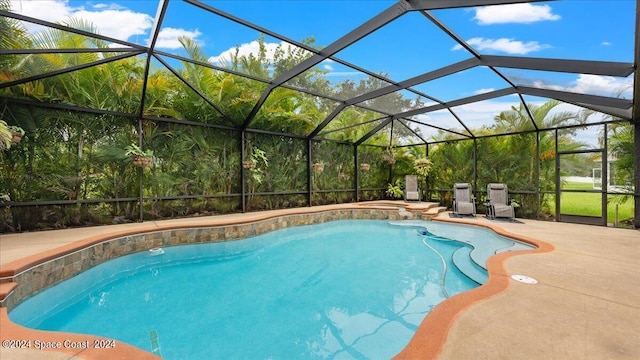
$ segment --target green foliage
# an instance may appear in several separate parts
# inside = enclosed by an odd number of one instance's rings
[[[264,36],[259,37],[257,54],[241,55],[237,52],[217,65],[233,70],[227,73],[205,65],[210,57],[190,38],[179,39],[191,62],[185,61],[176,70],[180,78],[164,67],[152,67],[145,85],[145,57],[132,57],[2,89],[0,95],[92,108],[133,115],[124,117],[7,104],[13,123],[0,122],[0,145],[7,149],[11,146],[10,126],[24,129],[29,136],[18,146],[0,154],[0,187],[4,201],[48,201],[65,205],[12,207],[0,215],[0,232],[109,222],[115,217],[137,218],[141,199],[145,218],[237,211],[242,201],[239,194],[246,189],[248,210],[307,205],[305,192],[312,190],[314,204],[352,201],[356,176],[362,199],[380,198],[386,189],[389,197],[401,198],[404,175],[414,173],[428,179],[433,187],[450,189],[455,182],[470,182],[473,176],[474,141],[445,142],[432,147],[428,159],[422,146],[400,147],[415,135],[403,126],[395,126],[392,139],[389,125],[357,147],[359,164],[353,164],[353,144],[386,120],[385,114],[349,105],[322,130],[319,137],[348,142],[311,141],[312,159],[308,159],[308,140],[279,134],[309,135],[339,104],[295,89],[304,89],[336,99],[348,99],[389,85],[371,75],[358,81],[330,82],[321,67],[314,67],[267,93],[268,83],[313,55],[304,49],[281,45],[268,57]],[[6,82],[94,62],[114,55],[105,41],[53,28],[30,36],[18,21],[0,16],[0,49],[67,49],[98,48],[105,52],[32,54],[28,56],[8,55],[0,58],[0,81]],[[535,190],[539,164],[541,190],[554,189],[555,141],[552,131],[540,133],[540,163],[536,164],[535,134],[485,138],[477,140],[478,180],[481,189],[487,182],[504,181],[514,190]],[[622,126],[613,128],[610,141],[620,179],[627,179],[632,172],[632,133]],[[522,106],[506,110],[494,118],[494,125],[477,131],[485,135],[534,129],[526,109]],[[558,103],[551,101],[539,106],[528,106],[539,129],[584,122],[585,115],[554,111]],[[367,101],[367,107],[391,113],[424,106],[419,99],[406,99],[398,92]],[[143,172],[128,165],[130,155],[156,156],[154,167]],[[581,148],[582,144],[574,141],[570,129],[560,132],[559,147],[564,150]],[[94,33],[96,27],[83,20],[70,20],[69,25]],[[520,198],[523,210],[535,209],[537,198]],[[308,162],[324,163],[324,171],[308,173]],[[254,164],[253,168],[243,169],[241,147]],[[245,132],[247,142],[241,143],[241,131],[247,128],[259,130]],[[319,49],[311,37],[302,42]],[[9,2],[0,0],[0,8],[9,10]],[[395,162],[392,166],[384,160],[386,152]],[[254,107],[264,97],[264,104],[254,113]],[[142,110],[140,102],[144,85],[146,90]],[[252,78],[241,77],[237,73],[249,74]],[[147,120],[157,117],[170,121]],[[186,86],[180,76],[194,87]]]
[[[125,150],[125,155],[126,155],[134,157],[152,157],[154,153],[151,149],[143,150],[135,143],[130,143]]]
[[[358,157],[360,165],[364,164],[368,164],[370,168],[366,171],[362,171],[359,167],[358,185],[361,190],[360,198],[364,200],[374,200],[382,198],[385,190],[389,181],[389,165],[383,162],[382,157],[383,148],[374,146],[365,146],[358,146]]]
[[[265,171],[268,167],[269,163],[266,152],[258,148],[253,148],[249,158],[252,166],[249,170],[251,178],[256,185],[260,185],[263,183]]]
[[[632,124],[616,124],[612,126],[609,142],[611,154],[615,157],[616,161],[612,163],[613,174],[609,174],[612,178],[612,182],[623,189],[626,189],[628,193],[622,196],[618,196],[614,198],[616,203],[622,204],[629,202],[633,199],[629,185],[633,183],[634,171],[634,133]]]
[[[566,214],[573,214],[589,216],[602,216],[602,201],[601,194],[593,193],[583,193],[563,192],[561,202],[561,213]],[[623,221],[633,219],[634,213],[634,205],[632,201],[624,202],[619,199],[627,196],[624,195],[609,195],[607,199],[607,218],[610,223],[615,221],[616,204],[618,207],[618,221]],[[563,188],[589,190],[593,190],[593,185],[590,183],[576,183],[568,182],[563,185]],[[550,196],[547,201],[550,213],[555,215],[555,205],[554,207],[555,196]]]
[[[25,135],[25,131],[20,127],[18,126],[12,125],[8,127],[9,130],[17,133],[23,136]]]
[[[403,198],[404,194],[404,190],[402,188],[402,183],[399,179],[393,184],[389,183],[387,187],[386,194],[389,197],[393,199],[399,199]]]
[[[353,147],[349,145],[331,142],[314,142],[312,149],[313,158],[311,162],[325,165],[322,172],[314,172],[313,177],[313,190],[326,190],[349,189],[353,188],[354,169],[353,160]]]
[[[13,135],[12,134],[9,127],[5,121],[1,120],[0,121],[0,151],[8,149],[11,147],[11,143]]]
[[[430,159],[426,158],[418,158],[414,160],[414,169],[417,175],[424,177],[428,175],[431,169],[432,165],[432,163]]]
[[[539,180],[540,190],[553,191],[555,187],[555,137],[553,131],[541,131],[539,135],[539,149],[536,148],[536,133],[530,133],[480,138],[476,141],[477,175],[478,190],[483,191],[488,183],[498,182],[507,183],[511,191],[536,191]],[[433,147],[430,153],[433,166],[430,176],[436,189],[451,189],[456,182],[472,182],[473,176],[474,141],[468,140],[441,143]],[[540,105],[529,104],[536,123],[542,128],[579,123],[584,123],[584,113],[552,112],[559,102],[552,100]],[[481,130],[480,133],[490,134],[528,130],[532,123],[522,106],[502,112],[496,116],[494,125]],[[564,130],[559,133],[558,146],[565,151],[581,149],[585,145],[573,139],[574,130]],[[542,209],[546,195],[542,194],[540,203],[529,198],[521,204],[523,208],[532,213],[537,209]],[[577,166],[582,166],[583,158],[567,158]],[[538,149],[539,163],[536,163]]]

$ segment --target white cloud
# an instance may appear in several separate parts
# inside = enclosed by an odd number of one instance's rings
[[[102,9],[121,10],[126,9],[126,8],[120,5],[116,4],[112,4],[98,3],[100,4],[96,4],[92,5],[92,8],[97,9]]]
[[[324,59],[318,66],[322,68],[325,72],[325,77],[340,78],[335,80],[336,82],[344,80],[346,78],[353,80],[361,78],[368,76],[363,73],[352,69],[341,64],[336,64],[335,60],[329,59]]]
[[[520,104],[519,99],[514,96],[509,96],[499,99],[493,99],[459,106],[452,109],[456,114],[472,131],[484,126],[491,126],[495,124],[494,117],[503,111],[510,110],[512,106],[519,107]],[[459,122],[445,110],[441,110],[412,117],[415,120],[464,133],[465,132]],[[597,132],[600,130],[596,128],[578,129],[576,139],[594,146],[597,145]],[[577,113],[585,108],[566,103],[561,103],[551,111],[549,116],[565,111]],[[434,136],[438,136],[438,131],[428,127],[413,124],[410,126],[420,128],[422,134],[427,137]],[[606,115],[599,113],[594,113],[589,119],[590,123],[602,121]],[[540,106],[548,100],[533,100],[526,103]]]
[[[67,2],[56,0],[43,0],[35,1],[23,0],[19,1],[13,0],[11,4],[11,10],[16,13],[52,22],[59,22],[68,19],[74,10],[74,8],[68,6]],[[29,32],[34,32],[43,27],[26,22],[23,22],[23,24]]]
[[[537,88],[541,88],[553,90],[562,91],[566,91],[569,89],[565,86],[545,83],[543,80],[534,80],[532,85]]]
[[[525,3],[514,4],[480,7],[476,8],[476,14],[474,18],[478,24],[483,25],[511,23],[522,23],[527,24],[542,21],[551,21],[560,20],[560,16],[552,13],[552,8],[548,5],[533,5]]]
[[[73,12],[72,17],[76,19],[83,19],[89,21],[95,25],[101,34],[107,36],[122,40],[128,40],[131,36],[144,35],[153,25],[153,18],[146,14],[134,12],[130,10],[113,10],[89,11],[85,9]]]
[[[289,47],[292,51],[296,51],[300,48],[285,42],[278,43],[264,43],[267,61],[273,61],[274,53],[277,47],[281,46],[285,53],[288,52]],[[249,43],[244,43],[238,46],[238,56],[248,56],[250,53],[257,57],[260,51],[260,46],[258,41],[254,40]],[[219,55],[210,57],[209,61],[215,64],[220,63],[228,62],[236,52],[236,47],[222,51]]]
[[[194,40],[196,40],[201,34],[198,29],[192,31],[188,31],[183,29],[179,29],[167,27],[162,29],[158,35],[158,38],[156,42],[156,48],[177,49],[182,47],[178,39],[180,37],[188,37]]]
[[[524,42],[506,38],[494,39],[487,39],[478,37],[467,40],[468,44],[480,51],[484,51],[486,50],[496,52],[502,52],[510,54],[518,54],[523,55],[528,53],[542,50],[550,47],[551,45],[541,44],[535,41]],[[452,48],[452,50],[461,50],[463,46],[457,45]]]
[[[481,101],[459,106],[452,109],[456,114],[465,124],[471,128],[478,128],[482,126],[490,126],[495,123],[494,118],[503,111],[508,110],[513,106],[518,106],[520,103],[519,99],[515,96],[508,96],[503,98]],[[510,101],[504,101],[508,99],[513,99]]]
[[[155,20],[151,15],[130,10],[120,5],[112,3],[97,3],[89,7],[72,7],[67,0],[13,0],[11,4],[13,12],[55,23],[65,23],[72,19],[83,19],[92,23],[101,35],[131,42],[130,38],[136,36],[147,35]],[[168,28],[166,37],[162,39],[165,48],[174,48],[176,41],[172,37],[172,33],[190,36],[194,38],[200,34],[198,30],[192,31]],[[24,22],[27,31],[32,32],[42,31],[43,27]]]
[[[360,72],[354,71],[332,71],[324,75],[327,77],[345,77],[352,76],[350,77],[357,76],[362,77],[366,76],[365,74]]]
[[[596,75],[580,74],[576,80],[567,85],[551,85],[539,80],[532,83],[534,87],[556,90],[566,91],[585,94],[601,95],[603,96],[616,97],[620,94],[630,99],[633,85],[633,81],[632,77],[622,79],[616,77]]]
[[[510,95],[501,98],[476,102],[459,106],[452,108],[456,115],[468,126],[473,129],[494,124],[494,117],[503,111],[508,110],[513,106],[518,106],[519,102],[519,98],[514,95]],[[426,123],[449,129],[450,128],[457,129],[458,132],[464,133],[465,131],[458,121],[446,110],[440,110],[415,116],[414,119]]]
[[[604,46],[608,46],[612,45],[610,42],[604,41],[600,44]]]
[[[334,65],[335,61],[334,61],[330,59],[325,59],[320,62],[319,66],[322,66],[322,69],[330,72],[335,70]]]
[[[475,95],[482,94],[491,92],[496,90],[493,88],[484,88],[477,90],[472,93]]]

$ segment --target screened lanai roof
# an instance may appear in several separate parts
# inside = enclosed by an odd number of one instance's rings
[[[561,109],[588,109],[593,112],[584,122],[588,124],[640,118],[634,105],[634,80],[637,59],[636,16],[637,0],[561,1],[493,0],[309,1],[211,1],[183,0],[89,2],[70,0],[6,1],[0,16],[17,22],[35,39],[27,49],[12,41],[1,41],[0,58],[17,57],[24,63],[53,54],[63,57],[75,56],[75,61],[48,62],[47,66],[23,66],[4,69],[0,84],[6,103],[38,104],[52,107],[143,118],[200,123],[217,127],[286,134],[304,138],[340,140],[363,144],[379,132],[387,132],[392,140],[394,131],[403,131],[402,145],[421,144],[446,139],[460,139],[497,134],[553,128],[553,124],[539,123],[532,116],[529,106],[554,99],[563,103]],[[147,64],[136,107],[86,101],[80,95],[73,101],[31,96],[11,89],[125,59],[135,57]],[[190,94],[212,115],[203,120],[156,112],[150,96],[156,70],[178,79],[179,91]],[[292,98],[317,105],[312,116],[304,117],[305,127],[281,127],[277,116],[295,117],[305,110],[294,104],[288,114],[271,114],[269,104]],[[241,91],[233,93],[221,87],[217,93],[208,92],[204,78],[195,74],[211,71],[227,74],[226,81],[257,90],[258,96],[247,96]],[[522,107],[532,121],[517,128],[497,128],[489,126],[501,111]],[[231,114],[225,104],[242,102],[244,111]],[[61,34],[75,34],[72,41],[63,41]],[[98,57],[81,56],[97,52]]]

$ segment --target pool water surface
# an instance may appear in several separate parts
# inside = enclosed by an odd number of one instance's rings
[[[170,359],[291,359],[389,359],[402,350],[428,312],[447,297],[472,289],[480,284],[461,272],[452,259],[456,253],[490,253],[513,244],[489,231],[479,231],[475,238],[469,234],[469,227],[427,222],[410,222],[398,223],[374,220],[348,220],[284,229],[242,240],[228,242],[168,247],[161,252],[141,252],[109,261],[49,289],[19,304],[9,315],[14,322],[37,329],[100,335],[120,340]],[[493,245],[494,250],[478,250],[478,236]],[[467,255],[468,267],[474,261]]]

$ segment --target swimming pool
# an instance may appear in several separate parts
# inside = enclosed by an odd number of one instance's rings
[[[404,347],[430,309],[446,298],[479,285],[457,269],[470,272],[475,263],[495,252],[516,249],[523,245],[503,238],[488,230],[428,222],[399,222],[351,220],[285,229],[239,241],[165,248],[162,255],[147,252],[137,253],[107,262],[32,297],[10,312],[13,321],[33,328],[95,334],[117,339],[159,354],[168,359],[195,358],[261,358],[390,358]],[[492,245],[490,250],[479,247],[478,242]]]

